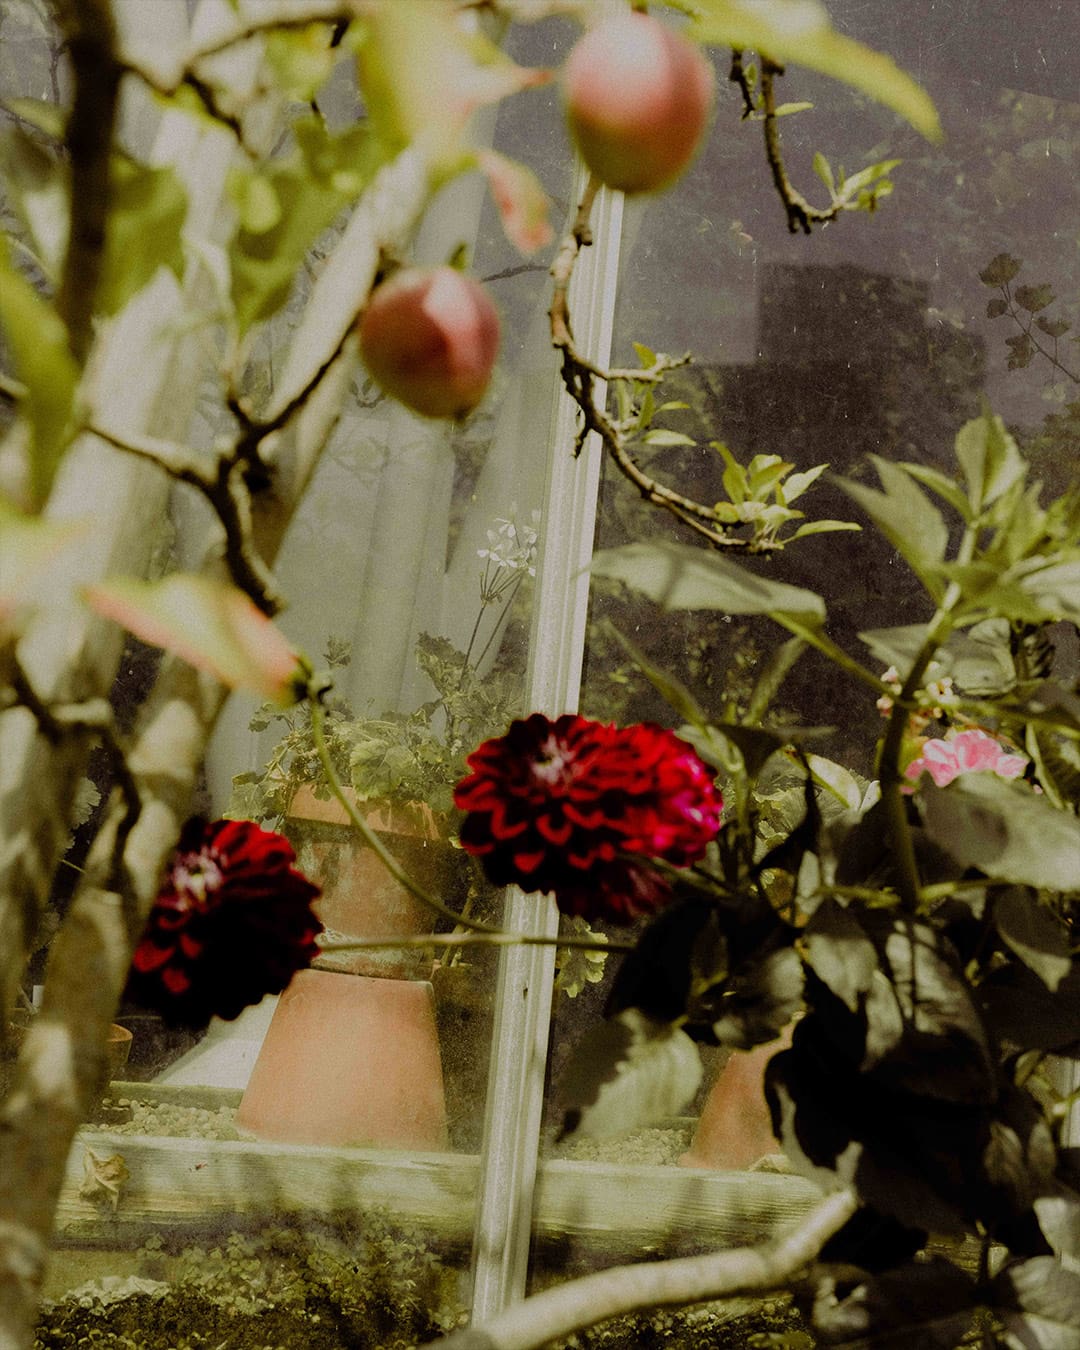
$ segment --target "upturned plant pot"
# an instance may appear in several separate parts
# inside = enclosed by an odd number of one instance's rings
[[[445,1150],[448,1145],[446,1108],[432,987],[428,981],[377,978],[319,969],[298,971],[279,1000],[237,1113],[237,1128],[263,1140],[331,1146],[385,1147],[406,1150]]]
[[[318,798],[311,786],[304,786],[293,796],[285,829],[298,854],[298,866],[322,888],[323,894],[314,909],[332,936],[377,939],[414,936],[432,932],[434,913],[392,876],[376,853],[366,845],[337,800]],[[459,859],[445,838],[445,830],[437,815],[424,803],[358,802],[352,793],[349,798],[414,881],[453,904],[460,875]],[[420,950],[403,949],[352,953],[327,952],[316,960],[319,968],[375,976],[423,978],[431,971],[431,955]]]
[[[790,1031],[780,1037],[746,1052],[733,1051],[722,1067],[706,1098],[689,1149],[678,1160],[680,1166],[732,1170],[744,1169],[781,1150],[774,1134],[764,1092],[764,1069],[773,1055],[790,1044]]]

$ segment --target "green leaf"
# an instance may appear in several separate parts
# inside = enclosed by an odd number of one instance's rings
[[[993,879],[1054,890],[1071,891],[1080,886],[1080,819],[1060,811],[1025,785],[1007,781],[989,773],[966,774],[943,789],[925,781],[916,796],[926,829],[935,842],[964,867],[976,867]]]
[[[784,505],[790,505],[816,482],[829,466],[826,462],[805,471],[790,473],[777,488],[777,499]]]
[[[725,557],[690,546],[663,541],[652,543],[636,543],[600,552],[593,559],[592,570],[595,575],[619,581],[668,609],[695,609],[718,610],[733,614],[790,614],[815,623],[825,621],[824,600],[813,592],[761,577]]]
[[[653,366],[656,361],[656,353],[646,345],[634,341],[633,347],[638,359],[640,365],[643,369],[647,369]]]
[[[631,658],[633,662],[683,720],[696,727],[704,727],[707,722],[706,714],[688,689],[672,675],[656,666],[633,641],[612,624],[606,624],[605,629],[610,632]]]
[[[1041,1229],[1054,1251],[1059,1257],[1080,1258],[1080,1199],[1074,1195],[1041,1196],[1034,1201],[1034,1207]]]
[[[594,1138],[610,1137],[681,1113],[699,1087],[702,1074],[700,1055],[693,1041],[683,1030],[652,1021],[632,1008],[589,1032],[575,1048],[574,1059],[561,1085],[561,1095],[567,1108],[562,1137],[573,1134]]]
[[[972,510],[977,514],[1026,475],[1026,465],[1013,438],[1000,417],[987,413],[982,417],[970,420],[958,432],[955,442],[956,455],[966,478]]]
[[[28,230],[43,270],[51,278],[58,277],[66,249],[69,224],[69,211],[66,170],[56,154],[46,149],[20,125],[12,125],[0,139],[0,161],[6,189]]]
[[[1039,608],[1050,618],[1056,620],[1067,619],[1075,623],[1080,622],[1080,556],[1062,558],[1051,555],[1049,559],[1029,559],[1021,568],[1013,569],[1020,590],[1034,598]]]
[[[1014,291],[1014,297],[1018,305],[1028,312],[1034,314],[1048,307],[1053,301],[1055,297],[1052,287],[1046,283],[1035,286],[1017,286]]]
[[[827,158],[819,151],[814,154],[812,165],[814,172],[824,184],[832,196],[835,190],[835,177],[831,166]]]
[[[859,532],[862,528],[859,523],[824,519],[808,522],[799,526],[793,533],[783,539],[785,543],[793,541],[803,537],[832,532]]]
[[[724,489],[732,503],[739,505],[745,502],[748,494],[747,472],[738,462],[728,447],[723,442],[713,441],[710,446],[718,451],[724,460],[726,466],[722,479]]]
[[[813,109],[814,105],[812,102],[804,101],[792,101],[780,104],[774,110],[774,116],[779,117],[791,115]]]
[[[8,343],[16,374],[27,389],[19,407],[30,428],[32,503],[39,507],[47,496],[58,464],[70,440],[74,402],[80,371],[71,353],[65,325],[51,303],[39,295],[9,261],[5,240],[0,242],[0,328]]]
[[[353,203],[382,162],[382,150],[363,123],[330,134],[319,118],[303,118],[293,126],[298,148],[290,155],[261,169],[236,170],[229,180],[229,190],[239,215],[239,225],[230,247],[233,302],[240,334],[278,310],[287,300],[304,257],[319,236],[346,206]]]
[[[927,139],[938,142],[942,135],[936,109],[926,92],[886,56],[868,48],[831,28],[825,7],[816,0],[695,0],[691,33],[697,40],[722,47],[750,48],[781,63],[798,64],[847,83],[903,116]]]
[[[643,439],[647,444],[665,446],[688,445],[692,446],[696,444],[693,438],[683,433],[669,429],[657,428],[647,432]]]
[[[955,481],[940,471],[927,466],[902,460],[901,465],[911,476],[928,487],[955,509],[966,523],[972,519],[971,506],[965,493]]]
[[[838,485],[862,507],[893,546],[899,551],[935,598],[939,600],[944,593],[940,578],[934,572],[942,564],[948,540],[948,531],[941,514],[902,467],[871,455],[884,489],[880,491],[845,478],[837,478]]]
[[[88,522],[57,522],[20,513],[0,497],[0,633],[20,607],[28,601],[38,599],[37,589],[47,584],[49,563],[62,550],[84,536],[90,526]]]
[[[820,756],[810,754],[805,758],[813,780],[828,791],[849,810],[858,810],[863,798],[863,787],[851,772],[836,762]]]
[[[1010,888],[996,897],[993,913],[995,926],[1004,943],[1054,992],[1070,972],[1072,964],[1069,943],[1063,929],[1039,903],[1036,897],[1020,888]],[[1076,863],[1080,885],[1080,853]]]
[[[278,705],[294,703],[303,693],[311,669],[266,615],[238,588],[200,575],[176,573],[154,582],[130,578],[114,578],[84,589],[84,597],[94,611],[123,625],[143,641],[172,652],[232,688],[245,688]]]
[[[807,648],[804,638],[793,636],[774,650],[764,669],[756,679],[747,709],[746,724],[759,723],[777,695],[785,679]]]
[[[179,276],[183,266],[181,236],[187,213],[187,196],[172,167],[154,168],[140,164],[124,156],[114,155],[111,166],[111,195],[101,276],[95,300],[95,308],[105,315],[116,314],[164,265]]]

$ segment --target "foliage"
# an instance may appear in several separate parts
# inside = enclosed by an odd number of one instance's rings
[[[863,634],[868,649],[895,664],[885,684],[825,636],[825,601],[696,549],[665,543],[629,545],[598,555],[596,569],[670,610],[715,608],[767,615],[882,690],[878,704],[886,720],[872,785],[804,749],[798,729],[769,727],[766,710],[777,681],[766,672],[755,715],[717,726],[661,673],[645,670],[687,720],[684,733],[730,777],[729,810],[712,854],[688,873],[671,873],[678,898],[649,922],[615,978],[605,1050],[586,1042],[569,1074],[567,1128],[606,1128],[607,1110],[640,1121],[656,1094],[672,1112],[679,1087],[668,1055],[643,1056],[624,1019],[645,1017],[655,1048],[676,1034],[741,1050],[765,1043],[794,1021],[793,1043],[770,1060],[766,1087],[775,1130],[794,1167],[826,1186],[853,1186],[863,1206],[822,1255],[863,1269],[855,1285],[840,1293],[827,1275],[802,1285],[803,1308],[826,1343],[897,1344],[933,1325],[932,1343],[952,1347],[976,1324],[1004,1345],[1067,1344],[1080,1315],[1080,1280],[1067,1268],[1079,1253],[1080,1191],[1075,1152],[1061,1146],[1060,1127],[1069,1107],[1048,1070],[1048,1050],[1068,1064],[1080,1060],[1080,790],[1073,770],[1080,727],[1075,689],[1025,657],[1060,624],[1080,620],[1080,495],[1074,489],[1045,504],[1010,433],[988,412],[959,431],[953,477],[878,461],[881,489],[848,482],[846,489],[904,556],[934,604],[926,624]],[[998,1278],[974,1279],[948,1257],[912,1264],[934,1236],[974,1236],[1005,1251],[1009,1264]],[[925,777],[912,787],[934,725],[969,749],[932,784]],[[951,524],[934,498],[961,520],[960,542],[950,553]],[[625,1102],[629,1074],[639,1078],[636,1111]]]

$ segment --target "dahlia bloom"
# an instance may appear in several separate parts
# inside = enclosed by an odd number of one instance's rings
[[[461,830],[461,846],[480,858],[488,877],[498,885],[514,883],[531,892],[552,892],[563,913],[623,923],[662,905],[671,894],[664,876],[634,855],[683,867],[701,857],[719,827],[722,801],[709,770],[690,745],[659,726],[644,724],[621,728],[568,714],[552,720],[540,713],[512,723],[506,735],[482,743],[467,759],[472,772],[455,788],[454,803],[467,814]]]
[[[214,1015],[230,1020],[268,993],[281,993],[295,971],[308,965],[318,951],[315,939],[323,927],[310,908],[320,889],[294,867],[295,854],[287,839],[247,821],[221,820],[211,823],[196,817],[186,824],[132,961],[126,993],[131,999],[162,1014],[168,1022],[201,1027]]]
[[[981,730],[970,728],[946,739],[932,739],[924,742],[920,756],[908,764],[904,774],[914,782],[926,770],[938,787],[944,787],[961,775],[974,772],[991,772],[1008,779],[1019,777],[1027,767],[1028,761],[1025,757],[1009,753],[995,740]]]

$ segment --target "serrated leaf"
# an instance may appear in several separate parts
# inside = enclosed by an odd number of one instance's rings
[[[997,896],[993,910],[994,922],[999,935],[1008,947],[1054,992],[1068,975],[1073,966],[1068,939],[1062,928],[1038,902],[1035,896],[1018,888],[1010,888]],[[1080,851],[1076,857],[1077,883],[1080,887]]]
[[[1006,253],[1000,253],[994,257],[986,267],[979,272],[979,279],[988,286],[1000,286],[1008,284],[1019,272],[1022,266],[1021,261]]]
[[[756,575],[725,557],[688,546],[662,541],[652,543],[636,543],[599,552],[593,559],[592,570],[595,576],[618,580],[668,609],[695,609],[718,610],[734,614],[789,614],[818,623],[825,619],[825,602],[815,593]]]
[[[681,1029],[652,1021],[631,1008],[587,1034],[575,1049],[573,1066],[563,1081],[561,1094],[568,1109],[563,1137],[574,1134],[592,1138],[607,1138],[681,1113],[699,1087],[703,1071],[699,1052],[690,1037]]]
[[[1026,311],[1033,314],[1043,310],[1051,304],[1055,298],[1052,287],[1047,283],[1034,286],[1019,286],[1015,288],[1013,294],[1017,304]]]
[[[121,624],[142,640],[183,658],[198,669],[207,671],[229,687],[249,689],[277,705],[295,703],[306,683],[307,665],[268,617],[239,588],[195,574],[176,573],[154,582],[131,578],[113,578],[84,589],[85,600],[94,611]]]
[[[940,599],[943,593],[941,581],[934,573],[943,560],[948,540],[948,531],[941,514],[912,478],[902,467],[872,455],[871,459],[876,468],[884,490],[880,491],[845,478],[835,479],[840,487],[859,504],[889,541],[899,551],[935,598]]]
[[[59,463],[71,436],[74,401],[80,375],[69,345],[67,329],[53,305],[38,294],[10,263],[5,241],[0,241],[0,327],[8,343],[15,372],[27,391],[19,406],[30,430],[31,492],[33,506],[40,506],[46,498]]]
[[[831,28],[826,8],[816,0],[695,0],[691,33],[697,40],[727,48],[752,49],[782,63],[798,64],[845,82],[900,114],[929,140],[939,141],[942,134],[935,106],[925,91],[886,56],[868,48]]]
[[[999,497],[1026,474],[1026,465],[1012,437],[1001,418],[988,413],[964,424],[956,436],[955,451],[966,478],[971,505],[976,514]]]
[[[507,238],[522,254],[529,255],[551,243],[554,233],[549,217],[549,199],[536,175],[528,166],[497,151],[486,149],[477,152],[477,161],[481,170],[486,176]]]
[[[991,773],[966,774],[943,789],[928,782],[921,784],[917,799],[927,832],[941,848],[966,867],[977,867],[992,879],[1054,890],[1069,891],[1080,887],[1080,819],[1059,811],[1025,785],[1006,781]]]

